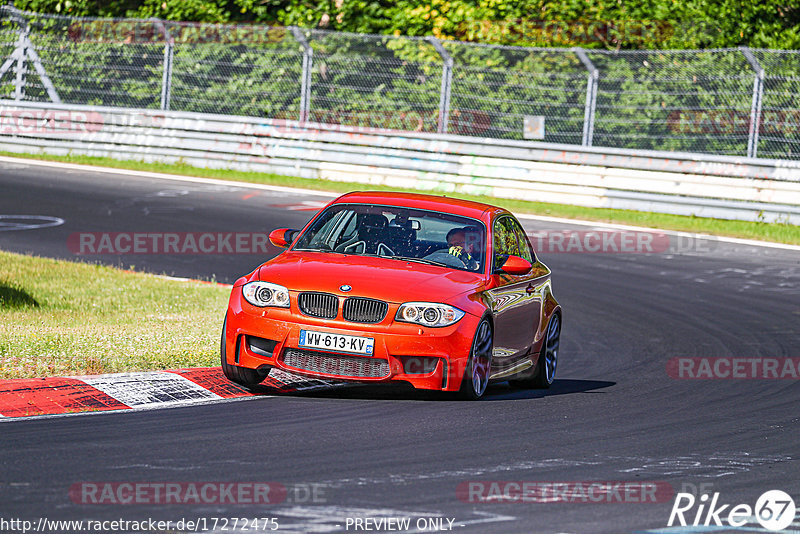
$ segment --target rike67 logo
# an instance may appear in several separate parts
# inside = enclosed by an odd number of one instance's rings
[[[739,504],[734,506],[720,503],[720,493],[716,492],[709,498],[709,494],[704,494],[697,498],[692,493],[677,493],[667,526],[720,526],[741,527],[755,520],[765,529],[771,531],[779,531],[785,529],[791,525],[795,517],[796,512],[795,503],[791,496],[782,490],[771,490],[762,494],[757,500],[753,508],[748,504]]]

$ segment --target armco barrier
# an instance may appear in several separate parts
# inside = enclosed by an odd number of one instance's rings
[[[11,101],[0,101],[0,144],[2,150],[27,153],[74,154],[163,162],[181,161],[194,166],[268,172],[310,178],[414,188],[427,191],[481,194],[495,197],[730,219],[777,221],[800,225],[800,162],[661,152],[630,151],[444,135],[394,131],[235,116]]]

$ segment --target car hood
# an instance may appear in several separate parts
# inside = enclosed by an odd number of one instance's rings
[[[397,303],[412,301],[428,301],[445,302],[450,298],[470,290],[476,290],[485,284],[481,274],[412,262],[375,257],[357,256],[332,253],[287,251],[260,267],[258,276],[260,280],[281,284],[293,291],[317,291],[343,295],[362,296]],[[351,291],[345,292],[339,289],[344,285],[351,285]]]

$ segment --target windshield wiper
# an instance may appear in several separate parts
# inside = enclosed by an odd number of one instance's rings
[[[388,258],[420,263],[440,266],[445,267],[451,267],[443,262],[440,262],[423,258],[419,258],[400,256],[383,256]]]
[[[345,253],[339,252],[337,252],[328,248],[329,249],[323,248],[311,248],[305,247],[303,248],[296,248],[293,250],[298,251],[310,251],[317,252],[334,253],[343,254]]]

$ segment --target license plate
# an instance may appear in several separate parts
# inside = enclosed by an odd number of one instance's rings
[[[299,348],[315,348],[333,351],[353,353],[367,355],[372,355],[374,346],[374,338],[357,336],[346,335],[323,332],[301,330],[299,340]]]

